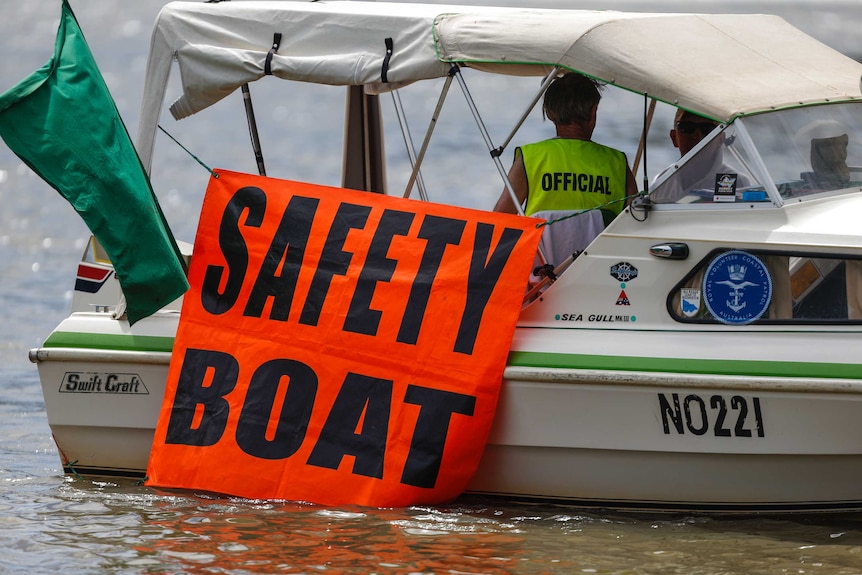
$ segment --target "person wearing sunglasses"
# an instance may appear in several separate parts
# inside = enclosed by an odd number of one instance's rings
[[[723,162],[723,153],[724,135],[720,134],[677,170],[674,176],[661,185],[651,190],[650,196],[653,201],[659,203],[670,203],[677,202],[687,197],[694,191],[704,192],[707,196],[716,188],[716,179],[719,174],[731,174],[735,180],[736,188],[748,185],[748,178]],[[682,109],[677,109],[673,125],[669,133],[671,142],[683,158],[720,124],[717,122]],[[667,167],[654,178],[654,182],[660,180],[665,173],[679,165],[675,163]]]
[[[688,153],[695,146],[718,125],[717,122],[696,115],[681,109],[678,109],[675,116],[674,124],[669,133],[670,138],[674,146],[679,149],[681,157]]]

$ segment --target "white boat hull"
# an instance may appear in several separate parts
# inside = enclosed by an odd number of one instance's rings
[[[69,473],[114,476],[144,477],[164,394],[170,355],[169,351],[145,351],[75,347],[44,347],[30,352],[30,357],[38,366],[49,423],[65,469]],[[54,334],[77,334],[64,329],[80,329],[79,325],[100,326],[103,337],[122,337],[130,331],[127,323],[110,320],[108,314],[85,313],[74,314],[60,325]],[[160,313],[142,323],[155,334],[155,327],[175,331],[179,313]]]
[[[468,492],[525,500],[552,500],[571,504],[634,509],[761,511],[862,509],[862,383],[855,380],[670,373],[510,366],[506,370],[497,417],[480,465]],[[51,428],[66,470],[71,473],[144,477],[164,392],[170,353],[162,352],[43,347],[30,353],[39,368]],[[129,328],[104,314],[72,314],[54,334],[101,330],[103,336],[125,337]],[[175,329],[178,314],[169,313],[141,322],[153,334]],[[601,331],[591,332],[592,346],[601,347]]]
[[[858,445],[862,424],[862,389],[857,382],[779,381],[775,378],[725,377],[701,377],[672,374],[580,373],[562,370],[521,370],[509,368],[497,420],[480,468],[470,487],[471,491],[529,499],[548,498],[606,507],[736,511],[740,510],[845,509],[862,507],[862,457]],[[710,398],[723,398],[728,411],[723,412],[710,406]],[[750,407],[745,419],[731,404]],[[760,409],[759,418],[752,408],[756,398]],[[679,413],[674,409],[675,397],[680,403]]]

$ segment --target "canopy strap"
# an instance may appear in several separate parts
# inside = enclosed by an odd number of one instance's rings
[[[274,33],[273,43],[271,48],[268,53],[265,60],[264,73],[266,75],[272,75],[271,63],[274,55],[279,48],[282,37],[282,33]]]
[[[381,75],[381,79],[382,83],[388,83],[388,72],[390,60],[393,52],[394,46],[393,37],[389,37],[385,39],[385,43],[386,53],[382,65]]]

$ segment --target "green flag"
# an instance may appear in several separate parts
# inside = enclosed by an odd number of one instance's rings
[[[64,0],[53,58],[40,69],[0,96],[0,134],[12,151],[71,203],[110,257],[126,299],[126,310],[130,324],[152,314],[184,293],[188,286],[180,252],[152,190],[150,182],[69,5]]]

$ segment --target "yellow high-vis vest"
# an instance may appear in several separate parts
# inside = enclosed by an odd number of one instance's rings
[[[560,138],[555,138],[522,146],[515,151],[523,155],[528,185],[527,203],[525,209],[526,215],[548,210],[580,210],[599,207],[613,200],[622,200],[626,194],[627,159],[622,152],[590,141]],[[625,202],[619,201],[602,209],[606,225],[623,210]]]

